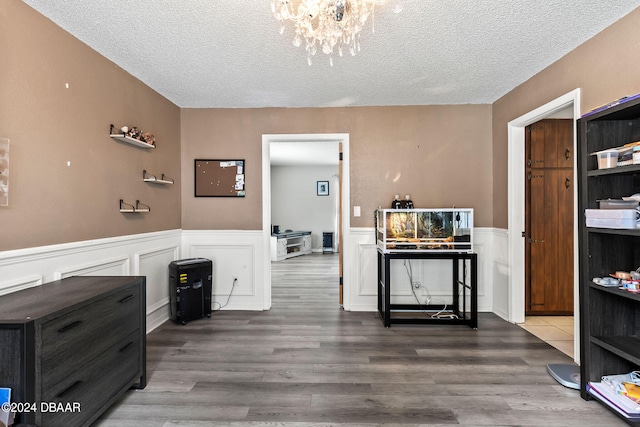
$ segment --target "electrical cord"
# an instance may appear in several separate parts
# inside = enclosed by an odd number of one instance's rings
[[[412,265],[410,260],[404,259],[403,263],[409,279],[410,288],[415,299],[418,304],[419,308],[422,312],[424,314],[428,317],[430,317],[429,313],[428,313],[426,308],[423,308],[422,302],[420,300],[415,291],[416,287],[414,285],[413,274],[412,269]],[[424,285],[420,284],[424,288],[427,293],[427,306],[431,300],[431,297],[427,289]]]
[[[213,312],[220,311],[220,310],[228,305],[230,298],[236,285],[236,283],[238,279],[236,278],[234,278],[231,290],[224,305],[221,305],[219,302],[215,301],[212,303],[217,304],[218,304],[219,308],[212,310]]]
[[[432,315],[428,313],[426,308],[423,308],[423,306],[415,291],[416,287],[414,285],[413,274],[412,269],[412,265],[410,260],[405,259],[403,263],[409,279],[409,284],[415,299],[418,304],[420,310],[426,315],[430,318],[443,319],[457,319],[460,317],[454,313],[445,313],[449,304],[444,303],[444,307],[439,311]],[[433,300],[426,286],[421,284],[427,294],[427,305]],[[458,297],[460,294],[461,290],[458,291]]]
[[[423,310],[422,306],[422,302],[420,302],[420,299],[416,293],[416,288],[418,288],[422,285],[416,287],[416,286],[413,280],[413,267],[411,264],[411,260],[407,260],[405,259],[403,263],[404,267],[407,272],[407,276],[409,277],[409,287],[411,288],[411,292],[421,310]],[[431,299],[431,295],[429,295],[427,291],[427,305]],[[425,287],[425,292],[427,289]]]

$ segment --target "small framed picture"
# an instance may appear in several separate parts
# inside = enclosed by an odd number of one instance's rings
[[[320,196],[328,196],[329,194],[329,182],[327,181],[317,181],[317,195]]]

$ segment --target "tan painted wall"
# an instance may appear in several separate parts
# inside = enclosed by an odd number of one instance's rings
[[[493,104],[493,156],[494,178],[493,182],[494,206],[493,226],[501,228],[508,228],[507,191],[507,123],[577,88],[581,89],[581,114],[624,96],[640,93],[640,36],[638,32],[640,25],[640,7],[628,15],[507,94]]]
[[[352,227],[372,227],[371,212],[379,206],[387,207],[394,193],[409,193],[418,207],[458,206],[476,208],[476,226],[507,227],[507,144],[506,123],[569,91],[582,87],[582,112],[622,96],[640,92],[640,37],[636,36],[640,21],[638,9],[491,105],[298,109],[187,109],[183,111],[19,1],[0,1],[0,53],[4,66],[0,67],[0,135],[11,139],[10,207],[0,207],[0,250],[4,250],[169,229],[261,229],[261,134],[266,133],[349,133],[351,145],[351,206],[362,206],[362,218],[352,218]],[[193,198],[193,158],[244,158],[247,162],[246,199]],[[106,136],[111,122],[138,126],[154,133],[158,141],[156,150],[142,150],[116,143]],[[132,216],[117,212],[118,199],[139,200],[152,206],[151,214]],[[176,178],[177,185],[159,188],[140,181],[142,169]]]
[[[180,109],[20,1],[1,1],[0,9],[0,136],[11,139],[9,207],[0,207],[0,250],[4,250],[180,228]],[[109,123],[135,125],[156,135],[158,148],[151,150],[140,149],[118,143],[108,137]],[[138,199],[152,207],[152,213],[136,215],[123,214],[118,211],[119,198],[134,202]],[[158,174],[163,173],[177,180],[177,186],[158,187],[142,182],[142,169]]]
[[[182,109],[182,151],[183,229],[243,229],[254,230],[262,228],[262,186],[261,182],[262,134],[315,133],[348,133],[350,137],[351,206],[361,206],[363,216],[351,219],[351,227],[373,227],[373,210],[380,206],[388,208],[395,194],[410,194],[417,207],[427,208],[456,206],[475,208],[475,225],[492,226],[492,206],[491,105],[456,105],[452,106],[371,107],[304,109]],[[246,160],[246,198],[194,198],[194,163],[195,158],[237,158]]]

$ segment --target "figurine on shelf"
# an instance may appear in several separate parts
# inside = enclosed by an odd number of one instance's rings
[[[126,135],[127,136],[134,139],[140,139],[141,131],[136,127],[131,127],[128,131]]]
[[[140,140],[147,143],[148,144],[155,146],[155,136],[149,132],[142,132],[140,136]]]

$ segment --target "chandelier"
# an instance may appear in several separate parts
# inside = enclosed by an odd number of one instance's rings
[[[299,47],[304,41],[307,53],[307,61],[311,66],[311,58],[320,49],[329,56],[330,65],[333,66],[333,53],[337,50],[337,55],[342,56],[344,50],[348,49],[353,57],[360,49],[360,33],[370,15],[374,13],[375,0],[272,0],[272,10],[276,19],[281,22],[280,33],[284,33],[285,21],[292,21],[295,32],[293,40],[294,46]]]

